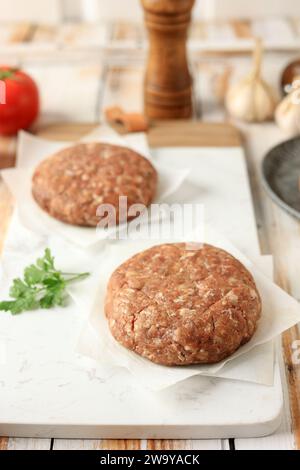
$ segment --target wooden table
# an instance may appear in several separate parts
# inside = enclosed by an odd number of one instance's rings
[[[130,28],[125,31],[136,44],[135,52],[124,49],[123,53],[117,56],[112,52],[101,55],[91,47],[89,55],[87,45],[83,52],[78,48],[75,53],[70,50],[59,56],[52,56],[37,57],[28,49],[20,55],[17,51],[13,59],[28,70],[36,79],[42,89],[43,114],[41,124],[57,121],[101,122],[103,108],[109,105],[118,104],[129,110],[142,110],[143,59],[136,52],[139,47],[140,37]],[[273,204],[263,191],[260,178],[260,164],[266,150],[285,138],[272,123],[261,125],[241,125],[236,123],[243,132],[262,255],[273,253],[275,261],[276,280],[279,285],[300,301],[299,267],[300,263],[300,224]],[[195,449],[300,449],[300,366],[294,365],[291,358],[293,340],[300,339],[300,327],[295,327],[283,336],[287,386],[285,390],[285,410],[283,422],[277,433],[272,436],[256,439],[215,440],[205,441],[109,441],[30,439],[0,438],[0,450],[25,449]],[[214,55],[213,60],[210,56],[195,54],[193,58],[192,65],[195,82],[195,115],[207,121],[222,121],[228,119],[219,99],[220,82],[228,70],[233,76],[242,75],[249,66],[249,56],[240,54],[228,55]],[[284,64],[295,55],[291,52],[283,54],[270,52],[265,59],[265,74],[271,83],[276,81]],[[12,207],[12,199],[0,181],[0,248],[3,241],[6,227]],[[0,141],[0,158],[13,151],[15,142],[10,139]],[[87,43],[91,33],[87,33]],[[81,30],[81,41],[84,34]]]

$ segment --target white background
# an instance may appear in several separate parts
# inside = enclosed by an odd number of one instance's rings
[[[12,21],[27,20],[45,22],[57,22],[64,18],[81,18],[89,20],[110,19],[122,18],[135,20],[141,17],[140,0],[8,0],[0,0],[0,21]],[[204,18],[253,17],[284,15],[291,16],[300,16],[300,0],[294,0],[197,0],[195,11],[195,16]]]

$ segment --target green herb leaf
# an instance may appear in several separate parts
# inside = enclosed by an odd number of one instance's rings
[[[17,71],[17,69],[9,68],[10,69],[4,68],[0,68],[0,80],[3,80],[10,79],[14,78],[15,74]]]
[[[10,290],[10,297],[15,300],[0,302],[0,311],[11,312],[11,314],[16,315],[25,311],[34,310],[40,308],[45,309],[49,309],[56,306],[65,306],[67,299],[66,287],[70,283],[85,279],[90,273],[75,274],[69,273],[63,273],[55,268],[54,258],[49,248],[47,248],[43,257],[38,259],[35,264],[28,266],[24,271],[24,280],[18,278],[14,280]]]

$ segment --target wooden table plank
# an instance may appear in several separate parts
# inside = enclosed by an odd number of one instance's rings
[[[6,168],[14,165],[15,164],[16,142],[17,142],[15,138],[5,137],[1,136],[0,139],[0,169]]]
[[[142,441],[138,440],[81,440],[55,439],[54,441],[53,450],[138,450],[142,448]]]
[[[0,438],[0,451],[2,451],[7,450],[8,444],[9,439],[7,438]]]
[[[284,403],[284,408],[282,422],[278,430],[272,435],[260,438],[244,439],[235,439],[235,450],[240,450],[295,450],[295,437],[292,428],[288,389],[285,374],[285,369],[282,356],[280,359],[281,372],[283,389]]]
[[[100,118],[103,118],[103,112],[106,107],[117,105],[123,108],[127,111],[140,112],[143,108],[143,65],[123,65],[125,66],[110,67],[107,72],[104,89],[100,112]]]
[[[244,39],[248,39],[253,38],[253,34],[251,28],[251,22],[248,20],[235,20],[235,19],[231,21],[231,23],[232,27],[237,38]]]
[[[51,439],[47,439],[17,438],[10,438],[8,442],[7,449],[8,451],[19,450],[50,450],[51,446]]]
[[[10,44],[23,43],[30,42],[34,34],[35,29],[35,25],[31,24],[33,23],[23,22],[25,23],[19,23],[15,25],[12,25],[10,34],[7,42]]]
[[[259,165],[264,152],[282,138],[278,130],[271,124],[256,126],[242,126],[248,149],[248,161],[256,211],[259,227],[260,240],[263,253],[271,253],[275,255],[277,278],[278,283],[294,296],[300,300],[299,270],[300,236],[299,224],[272,204],[262,190],[259,174]],[[142,103],[142,67],[138,66],[131,67],[120,67],[109,70],[103,101],[103,105],[116,104],[121,104],[129,110],[139,110]],[[293,417],[293,428],[295,432],[297,447],[300,448],[300,423],[299,417],[300,401],[299,396],[300,370],[291,361],[291,342],[295,339],[299,339],[299,328],[294,328],[284,339],[284,348],[286,352],[287,369]],[[254,439],[236,440],[236,448],[288,448],[292,445],[289,432],[289,417],[287,412],[285,428],[273,436],[255,440]],[[229,448],[228,441],[158,441],[154,444],[151,440],[146,444],[140,441],[139,446],[149,447],[154,446],[194,448],[208,445],[214,448]],[[223,112],[210,90],[209,100],[204,93],[205,87],[199,87],[198,92],[202,102],[206,101],[203,114],[204,119],[219,119]],[[273,56],[265,63],[265,69],[269,78],[276,78],[284,60],[288,60],[286,56]],[[77,445],[86,448],[92,447],[101,448],[104,441],[70,441],[56,440],[54,446],[60,448],[66,448]],[[0,182],[0,211],[9,212],[11,208],[11,202],[5,192],[4,186]],[[229,63],[242,75],[249,64],[249,59],[235,58]],[[15,445],[6,439],[0,439],[0,449]],[[207,90],[212,84],[211,77],[218,68],[207,72]],[[107,447],[118,445],[136,445],[132,443],[123,443],[112,441],[106,441]],[[5,217],[0,219],[0,235],[6,228]],[[76,106],[72,109],[79,121],[80,106]],[[197,71],[204,73],[206,68],[201,60],[202,65]],[[55,105],[56,110],[62,109],[58,99]],[[94,115],[99,116],[99,100]],[[51,107],[49,91],[47,108]],[[214,103],[214,113],[211,112],[211,103]],[[44,73],[43,79],[46,84],[47,77]],[[93,100],[89,100],[89,107],[93,105]]]
[[[252,191],[256,214],[259,218],[260,228],[259,233],[263,254],[273,253],[275,265],[275,280],[282,288],[299,300],[300,296],[299,275],[298,267],[300,262],[300,223],[291,217],[273,203],[262,188],[260,172],[261,162],[264,156],[269,149],[286,138],[274,124],[240,126],[246,138],[247,146],[247,158],[250,171]],[[292,342],[296,339],[300,340],[300,328],[296,326],[283,335],[283,349],[285,357],[285,367],[286,377],[283,372],[283,381],[288,381],[288,390],[284,382],[285,402],[286,407],[284,414],[282,426],[274,435],[262,439],[236,440],[236,448],[241,449],[272,449],[277,448],[288,449],[296,447],[300,450],[300,368],[291,362]],[[292,433],[290,411],[292,415]]]
[[[67,62],[56,62],[24,61],[22,65],[31,75],[36,81],[40,89],[42,108],[40,122],[51,122],[64,121],[97,122],[99,118],[97,110],[98,98],[102,82],[103,67],[99,58],[98,62],[87,60],[78,63],[71,60]]]
[[[210,440],[147,440],[147,450],[161,450],[165,451],[170,450],[222,450],[222,449],[226,450],[223,444],[226,441],[219,440]]]
[[[13,206],[13,198],[4,184],[0,178],[0,253],[2,252],[3,246],[5,239],[6,234],[12,212]]]
[[[116,45],[118,44],[122,46],[122,47],[126,46],[127,47],[131,45],[134,47],[138,47],[145,43],[147,35],[142,23],[127,22],[119,21],[111,25],[111,34],[110,41]]]
[[[98,55],[101,50],[122,51],[130,50],[132,55],[141,50],[145,51],[147,43],[145,29],[142,22],[123,22],[118,20],[112,23],[102,22],[93,24],[76,22],[67,22],[59,25],[22,23],[9,24],[0,22],[1,55],[9,58],[13,53],[18,56],[31,58],[36,54],[43,58],[43,51],[49,54],[62,56],[67,51],[93,51]],[[296,52],[299,47],[299,20],[292,18],[265,18],[256,20],[238,19],[223,21],[218,20],[203,21],[195,20],[191,28],[190,41],[191,51],[196,53],[204,51],[210,51],[214,53],[239,52],[243,49],[249,52],[252,47],[252,39],[260,35],[263,39],[267,50],[274,50],[286,52],[290,50]]]

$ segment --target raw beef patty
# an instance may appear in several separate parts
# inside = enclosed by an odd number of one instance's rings
[[[132,204],[142,204],[148,207],[155,196],[157,185],[157,172],[148,160],[137,153],[127,148],[106,144],[96,143],[78,144],[78,145],[65,149],[46,159],[38,166],[33,176],[32,189],[33,196],[40,207],[53,217],[70,224],[82,226],[97,226],[100,220],[97,214],[97,208],[102,204],[110,204],[116,209],[116,222],[120,223],[119,196],[127,196],[128,209]],[[131,219],[127,214],[122,222]]]
[[[230,356],[242,345],[248,342],[255,332],[261,313],[261,300],[252,276],[244,266],[230,254],[218,248],[208,245],[199,245],[197,249],[186,249],[190,245],[180,244],[166,244],[153,247],[134,256],[119,267],[112,275],[108,286],[105,309],[111,332],[115,339],[123,346],[156,363],[169,366],[195,364],[216,363]]]

